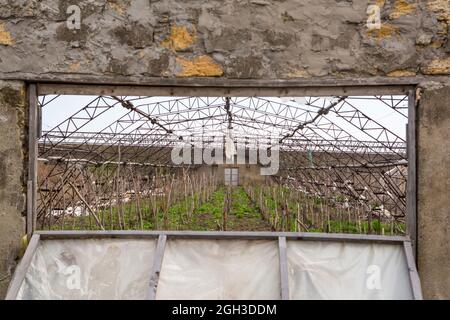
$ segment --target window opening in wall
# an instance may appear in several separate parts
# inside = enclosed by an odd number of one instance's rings
[[[42,114],[42,135],[38,141],[36,207],[36,228],[42,230],[120,230],[125,229],[148,230],[158,229],[179,230],[227,230],[353,233],[388,235],[402,235],[406,233],[408,165],[407,150],[408,95],[306,97],[181,97],[40,95],[37,101]],[[223,219],[224,206],[229,206],[228,219]],[[235,185],[230,192],[222,186]]]
[[[42,135],[38,134],[40,125],[30,117],[30,136],[38,135],[36,158],[31,153],[30,162],[37,167],[37,179],[30,173],[29,192],[37,202],[28,202],[29,212],[37,227],[7,294],[7,299],[131,299],[422,299],[420,283],[415,267],[412,242],[405,234],[411,235],[415,221],[415,124],[414,102],[411,93],[407,96],[256,97],[58,96],[39,95],[37,120],[42,113]],[[73,274],[88,275],[89,281],[70,282],[77,286],[67,289],[65,276]],[[103,272],[105,261],[113,261],[118,268]],[[106,280],[114,285],[98,287]],[[120,270],[135,270],[121,275]],[[55,276],[54,264],[59,266]]]

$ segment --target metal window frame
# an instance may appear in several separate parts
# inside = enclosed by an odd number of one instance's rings
[[[151,273],[149,277],[149,283],[147,299],[152,300],[156,298],[159,277],[163,262],[166,243],[172,239],[199,239],[222,240],[272,240],[278,242],[281,295],[281,300],[289,300],[288,264],[286,250],[288,240],[309,241],[324,241],[354,243],[369,243],[401,245],[406,259],[412,293],[414,300],[423,300],[420,281],[413,256],[411,242],[408,237],[390,236],[379,236],[348,234],[340,234],[289,232],[205,232],[182,231],[37,231],[33,235],[24,257],[15,272],[6,296],[6,300],[15,300],[24,281],[35,254],[40,241],[52,240],[85,239],[158,239]]]
[[[28,83],[29,113],[29,147],[27,191],[27,234],[29,240],[36,229],[36,218],[35,214],[37,181],[37,140],[40,134],[41,118],[37,103],[38,95],[43,94],[63,94],[84,95],[88,94],[109,95],[137,95],[142,96],[149,95],[172,96],[194,95],[209,96],[225,95],[232,96],[297,96],[362,95],[372,95],[397,94],[408,95],[408,128],[407,136],[408,168],[407,211],[406,234],[411,238],[414,254],[417,250],[417,138],[417,117],[416,88],[418,81],[405,82],[388,79],[355,82],[341,81],[336,80],[332,83],[312,83],[308,85],[303,82],[275,80],[271,81],[249,80],[220,80],[213,86],[204,80],[195,78],[175,81],[158,81],[151,85],[108,84],[100,83],[96,84],[52,82]]]
[[[338,82],[308,85],[302,82],[274,81],[220,80],[215,86],[194,78],[192,81],[163,83],[159,82],[150,85],[110,84],[99,83],[95,84],[54,82],[28,83],[29,115],[29,138],[26,230],[29,241],[29,246],[15,274],[8,291],[7,299],[15,299],[40,239],[74,238],[159,237],[163,235],[174,238],[250,239],[278,239],[281,252],[280,259],[281,264],[283,242],[287,239],[338,241],[403,243],[410,273],[410,277],[415,299],[421,299],[420,282],[415,264],[417,257],[417,141],[417,113],[416,92],[417,80],[409,83],[383,81],[353,82]],[[406,237],[391,237],[372,235],[282,233],[264,232],[260,233],[244,232],[206,232],[118,231],[77,231],[36,232],[37,153],[37,141],[40,135],[41,117],[37,101],[39,94],[103,95],[172,96],[315,96],[346,95],[408,95],[409,107],[407,136],[408,168]],[[154,273],[158,273],[158,265],[154,265]],[[159,274],[154,280],[155,291]],[[149,289],[149,299],[155,296]],[[285,282],[286,275],[282,275],[281,283]],[[284,299],[288,293],[284,292]]]
[[[36,84],[29,84],[27,89],[28,95],[28,121],[28,166],[27,189],[26,201],[27,203],[26,231],[29,242],[33,233],[36,228],[36,218],[37,188],[37,170],[38,145],[40,122],[40,118],[39,114],[37,86]]]
[[[417,261],[418,233],[417,193],[417,111],[418,105],[416,99],[416,90],[409,90],[408,95],[408,113],[407,136],[407,156],[408,160],[407,199],[406,213],[407,211],[406,224],[406,234],[411,239],[411,243],[416,263]]]

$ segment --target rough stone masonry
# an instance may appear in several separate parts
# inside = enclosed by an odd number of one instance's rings
[[[25,164],[27,158],[25,81],[59,81],[88,79],[92,83],[103,83],[117,78],[138,84],[150,79],[170,79],[208,77],[221,79],[302,80],[306,81],[372,79],[401,79],[419,77],[426,82],[419,107],[419,185],[419,267],[425,298],[450,298],[449,282],[449,218],[450,198],[448,194],[450,142],[445,138],[449,133],[448,97],[450,86],[446,77],[450,76],[450,45],[449,40],[450,2],[446,0],[213,0],[207,1],[185,0],[83,0],[0,0],[0,79],[6,80],[0,83],[0,297],[4,293],[17,259],[23,232]],[[74,3],[81,9],[81,28],[73,31],[67,27],[67,8]],[[369,6],[376,5],[380,13],[380,26],[374,29],[368,28]]]
[[[213,0],[209,1],[143,0],[97,0],[75,1],[70,0],[12,1],[2,0],[0,8],[0,71],[4,74],[23,73],[40,75],[47,74],[113,75],[153,77],[200,77],[205,76],[235,78],[278,79],[321,77],[383,76],[402,77],[420,74],[431,75],[450,75],[448,28],[450,17],[448,0],[413,1],[409,0],[357,0],[241,0],[233,1]],[[67,29],[67,6],[77,4],[81,10],[81,30]],[[368,17],[367,11],[370,4],[380,6],[381,28],[370,30],[366,24]]]

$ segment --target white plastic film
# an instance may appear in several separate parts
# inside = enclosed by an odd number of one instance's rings
[[[143,299],[147,298],[156,242],[155,240],[98,239],[85,239],[81,240],[41,240],[18,295],[18,299]]]
[[[156,240],[104,239],[62,240],[41,240],[18,295],[18,299],[143,299],[147,298],[153,263]],[[278,244],[277,240],[215,240],[173,239],[169,239],[166,245],[156,299],[280,299],[280,278]],[[288,240],[287,249],[290,299],[413,299],[408,269],[402,244],[389,244]]]
[[[186,299],[190,300],[205,299],[280,299],[280,280],[278,246],[277,241],[254,240],[168,240],[166,247],[157,292],[156,299]]]
[[[288,241],[287,246],[290,299],[412,299],[412,292],[409,280],[409,273],[402,245],[315,241]]]

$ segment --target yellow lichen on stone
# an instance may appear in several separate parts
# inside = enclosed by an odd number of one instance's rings
[[[81,63],[80,61],[76,61],[78,62],[74,62],[69,65],[68,70],[70,72],[75,72],[79,70]]]
[[[138,53],[138,55],[139,59],[143,59],[145,56],[146,55],[144,50],[140,50]]]
[[[430,45],[429,46],[429,47],[438,49],[444,46],[446,42],[447,41],[443,39],[440,39],[432,41]]]
[[[390,19],[396,19],[402,16],[407,15],[411,13],[416,10],[416,6],[417,5],[408,3],[406,0],[396,0],[394,5],[393,12],[389,15]]]
[[[128,3],[130,2],[126,1],[108,0],[107,2],[108,4],[111,8],[112,9],[119,14],[122,15],[126,12],[127,6],[130,4]]]
[[[450,57],[445,58],[441,59],[436,59],[432,61],[426,66],[422,68],[422,72],[425,74],[430,75],[449,75],[450,73]]]
[[[195,28],[191,34],[188,30],[186,26],[172,26],[169,38],[162,41],[162,45],[170,49],[177,51],[185,50],[186,49],[193,45],[196,35]]]
[[[380,28],[381,29],[370,29],[366,32],[370,35],[368,36],[374,37],[379,41],[383,39],[392,37],[394,35],[398,34],[399,31],[398,28],[392,25],[387,23],[383,23]]]
[[[219,65],[211,58],[208,56],[204,55],[191,59],[186,59],[181,57],[177,57],[176,60],[177,64],[181,67],[182,71],[176,74],[179,77],[206,77],[221,76],[223,75],[223,71]]]
[[[405,70],[396,70],[387,74],[387,76],[392,77],[409,77],[416,76],[416,73],[414,72],[409,71]]]
[[[287,74],[287,77],[290,78],[309,78],[311,77],[309,73],[305,70],[297,70],[292,72],[291,72]]]
[[[447,0],[431,0],[433,1],[428,1],[427,5],[427,9],[436,13],[437,15],[437,19],[447,21],[445,22],[450,23],[450,2]]]
[[[11,45],[13,44],[13,40],[11,35],[7,30],[6,32],[5,28],[3,24],[0,24],[0,45]]]
[[[377,0],[375,4],[379,6],[380,8],[384,6],[385,2],[385,0]]]

